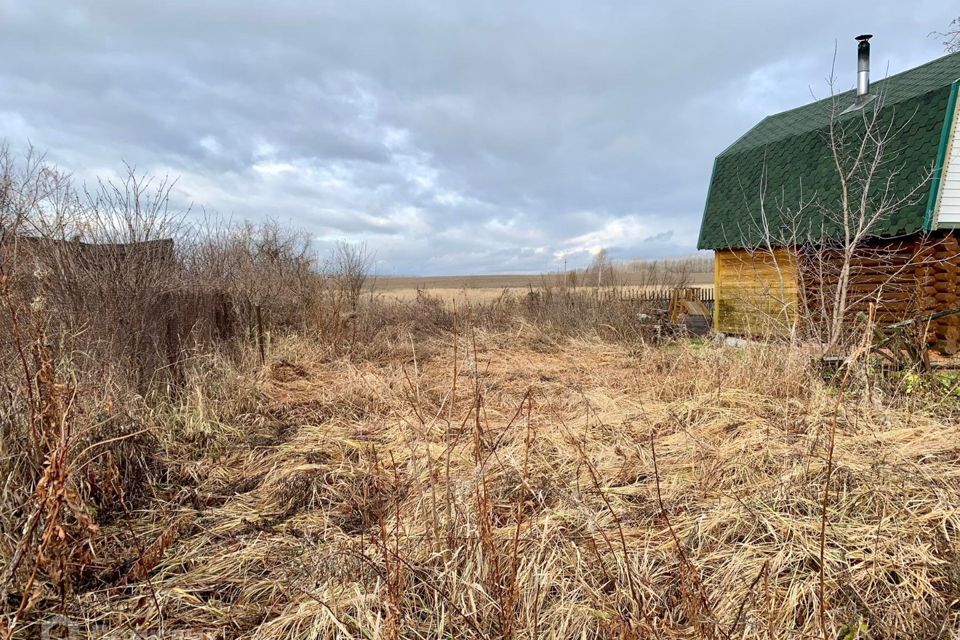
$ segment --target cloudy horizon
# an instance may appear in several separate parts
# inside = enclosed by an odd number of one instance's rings
[[[309,231],[321,251],[339,240],[368,243],[384,275],[424,275],[540,272],[584,264],[602,246],[617,260],[693,254],[713,157],[762,118],[824,96],[836,46],[838,87],[855,84],[855,34],[873,33],[873,78],[906,70],[945,54],[941,36],[957,12],[942,2],[716,3],[700,7],[609,2],[318,2],[234,3],[220,0],[143,5],[102,0],[80,4],[0,0],[0,137],[16,149],[33,144],[82,181],[117,174],[125,162],[144,172],[176,178],[175,203],[238,219],[274,219]]]

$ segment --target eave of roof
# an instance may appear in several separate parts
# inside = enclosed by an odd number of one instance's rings
[[[734,248],[761,246],[771,239],[760,231],[763,225],[775,230],[787,224],[798,224],[794,216],[800,200],[816,199],[818,206],[803,214],[802,225],[809,230],[827,229],[829,220],[809,211],[829,209],[833,200],[838,199],[836,171],[831,159],[828,131],[831,121],[846,121],[862,117],[863,111],[839,115],[856,97],[852,91],[765,118],[715,158],[698,245],[701,249]],[[881,116],[906,125],[889,148],[902,170],[895,176],[897,190],[904,191],[920,186],[937,158],[952,83],[960,77],[960,54],[952,54],[875,83],[871,92],[879,97],[865,108],[881,107]],[[919,232],[926,227],[928,193],[924,190],[921,203],[910,204],[895,212],[876,229],[876,237],[891,237]],[[761,193],[765,202],[761,213]]]

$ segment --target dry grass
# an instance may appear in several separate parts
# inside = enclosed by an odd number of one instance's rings
[[[647,348],[586,338],[552,337],[523,324],[519,329],[401,336],[368,358],[340,357],[321,345],[297,337],[279,340],[269,366],[253,376],[226,362],[206,363],[192,374],[193,392],[183,406],[156,411],[150,418],[161,441],[164,473],[149,504],[101,528],[89,579],[63,605],[71,617],[120,631],[209,632],[214,637],[275,638],[663,638],[820,637],[820,557],[824,564],[825,628],[834,636],[862,628],[873,638],[959,637],[956,603],[960,593],[956,537],[960,531],[960,444],[952,400],[934,402],[874,385],[846,390],[824,383],[801,351],[775,347],[732,349],[703,343]],[[818,545],[830,432],[836,422],[824,549]]]
[[[398,291],[415,291],[419,289],[434,290],[486,290],[501,291],[505,289],[524,289],[541,287],[544,280],[561,280],[561,274],[513,274],[450,276],[381,276],[375,279],[375,288],[380,291],[391,292]],[[617,269],[616,279],[622,286],[639,287],[655,284],[643,270],[644,263],[639,262]],[[713,275],[712,264],[705,270],[702,265],[695,264],[696,270],[686,272],[684,278],[692,286],[713,284]]]
[[[165,182],[154,194],[136,175],[79,209],[66,176],[30,154],[20,172],[0,146],[0,243],[8,247],[0,275],[0,638],[62,636],[49,624],[55,614],[72,624],[73,637],[398,638],[960,638],[960,477],[957,383],[930,375],[887,375],[862,359],[829,380],[804,349],[779,344],[738,349],[669,337],[639,321],[636,304],[590,295],[579,273],[543,281],[535,293],[497,283],[495,299],[471,298],[469,286],[456,306],[441,294],[362,296],[370,254],[344,245],[320,273],[300,236],[276,226],[207,229],[184,248],[172,277],[124,290],[146,302],[185,282],[228,292],[239,326],[214,340],[178,339],[162,354],[101,347],[143,343],[152,308],[116,296],[113,316],[96,311],[104,290],[131,274],[125,266],[80,279],[68,260],[61,271],[8,259],[25,227],[65,248],[78,220],[124,220],[122,242],[149,240],[167,217]],[[634,273],[649,285],[675,283],[689,271],[640,265]],[[609,274],[610,264],[595,260],[596,274]]]
[[[424,295],[443,300],[446,305],[463,307],[471,305],[495,303],[507,295],[523,296],[530,292],[542,290],[541,284],[496,286],[488,287],[462,286],[398,287],[391,283],[381,287],[384,280],[380,278],[377,282],[377,294],[384,299],[390,301],[411,302]],[[662,290],[662,287],[647,287],[626,285],[615,288],[627,294],[653,290]],[[712,273],[710,279],[703,278],[706,282],[695,286],[708,286],[712,280]],[[583,293],[593,293],[594,289],[582,288]],[[604,288],[600,291],[610,291],[614,288]]]

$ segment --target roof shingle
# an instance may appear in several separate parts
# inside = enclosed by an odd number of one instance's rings
[[[826,212],[838,210],[840,185],[829,142],[830,114],[855,102],[855,93],[850,92],[767,117],[716,157],[697,247],[704,249],[756,247],[783,238],[787,233],[792,238],[835,234],[840,230]],[[891,178],[892,192],[901,198],[920,187],[909,203],[884,218],[873,231],[877,237],[892,237],[922,231],[930,186],[925,180],[936,159],[952,83],[960,78],[960,53],[956,53],[875,83],[870,92],[879,97],[863,109],[834,119],[837,127],[846,131],[843,139],[856,144],[865,132],[864,114],[880,105],[879,122],[892,125],[897,132],[885,152],[881,178]]]

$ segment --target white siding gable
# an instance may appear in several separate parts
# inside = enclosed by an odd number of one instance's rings
[[[938,226],[960,226],[960,139],[958,135],[960,128],[960,108],[954,109],[950,138],[947,148],[941,180],[939,200],[939,208],[936,220]]]

